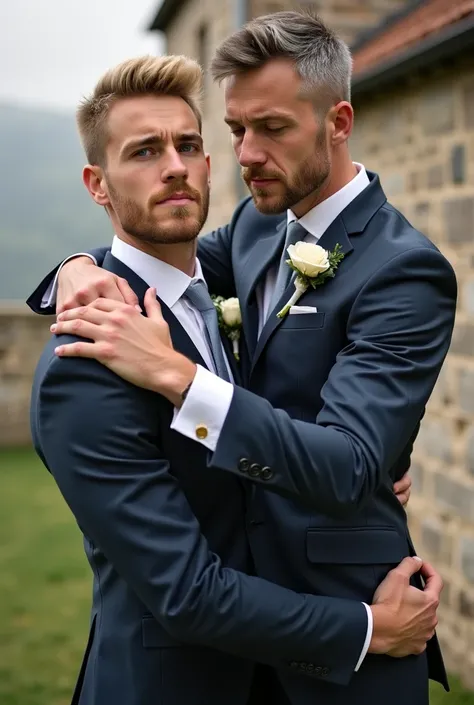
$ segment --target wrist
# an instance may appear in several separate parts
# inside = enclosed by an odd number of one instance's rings
[[[153,390],[164,396],[177,408],[181,408],[184,401],[184,394],[189,388],[193,381],[196,374],[197,368],[196,364],[184,356],[174,351],[169,361],[166,365],[160,365],[161,371],[159,369],[153,381]]]
[[[372,635],[368,651],[369,653],[378,654],[387,654],[393,646],[395,641],[394,637],[396,633],[394,627],[393,620],[393,616],[390,610],[382,604],[374,604],[369,606],[372,613],[373,621],[373,626]]]

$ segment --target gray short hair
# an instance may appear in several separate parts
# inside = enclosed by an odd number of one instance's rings
[[[346,43],[325,25],[318,16],[309,11],[282,11],[253,19],[231,35],[220,44],[211,63],[211,72],[213,79],[220,83],[225,79],[237,74],[263,66],[269,60],[280,57],[294,60],[296,70],[304,83],[304,90],[313,93],[319,89],[327,93],[330,100],[350,100],[352,61],[350,50]]]

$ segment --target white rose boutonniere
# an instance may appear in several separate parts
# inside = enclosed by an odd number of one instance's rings
[[[321,285],[328,279],[334,277],[337,268],[344,256],[338,243],[333,250],[329,252],[318,245],[301,241],[289,246],[287,250],[290,258],[287,262],[291,269],[297,273],[295,280],[295,291],[288,302],[277,314],[278,318],[283,318],[309,287],[315,288]]]
[[[242,324],[240,305],[238,299],[234,297],[227,299],[221,296],[211,296],[215,306],[218,318],[219,326],[224,332],[228,338],[232,341],[233,347],[233,352],[236,359],[239,360],[239,353],[238,348]]]

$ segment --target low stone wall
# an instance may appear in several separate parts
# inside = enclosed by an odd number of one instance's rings
[[[33,314],[24,304],[18,303],[0,302],[0,447],[25,445],[31,443],[29,424],[29,411],[31,387],[34,370],[43,347],[50,334],[49,327],[53,319],[49,317],[43,317]]]

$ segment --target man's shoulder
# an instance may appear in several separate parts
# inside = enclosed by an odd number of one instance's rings
[[[378,251],[382,260],[396,259],[398,255],[423,250],[430,252],[442,260],[446,259],[432,240],[408,220],[406,216],[387,200],[375,214],[368,226],[374,236],[373,241],[374,250]]]

